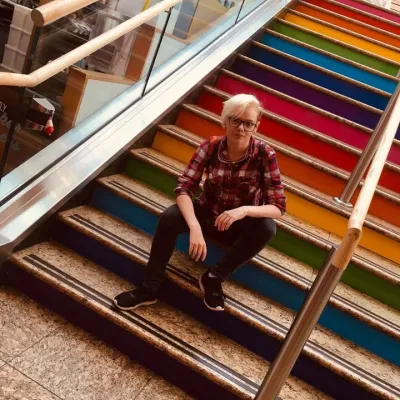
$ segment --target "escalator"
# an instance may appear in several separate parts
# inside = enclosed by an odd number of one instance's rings
[[[321,266],[344,234],[351,211],[331,200],[340,194],[385,111],[398,85],[400,64],[400,15],[357,0],[302,0],[291,4],[265,23],[261,12],[269,10],[265,3],[244,18],[233,33],[227,32],[209,46],[208,53],[198,52],[195,57],[109,125],[103,124],[95,135],[45,172],[37,186],[23,188],[13,211],[28,207],[14,220],[21,232],[23,222],[30,226],[1,268],[4,281],[111,344],[197,399],[254,398]],[[210,137],[224,134],[220,118],[223,102],[239,92],[253,94],[262,102],[263,110],[257,138],[275,148],[288,202],[288,213],[277,222],[278,232],[272,243],[236,272],[224,286],[227,297],[225,313],[212,313],[204,307],[197,279],[207,268],[188,259],[188,235],[179,237],[158,304],[132,312],[116,312],[111,302],[114,296],[142,279],[159,215],[173,203],[176,181],[198,145]],[[397,132],[366,220],[361,243],[280,393],[281,399],[394,399],[400,397],[400,298],[399,294],[400,260],[400,136]],[[211,243],[205,265],[215,265],[225,249]],[[34,204],[34,192],[47,207],[44,211]],[[2,237],[14,232],[11,225],[3,224]],[[360,192],[361,183],[352,198],[353,204]],[[50,194],[45,190],[59,184]]]

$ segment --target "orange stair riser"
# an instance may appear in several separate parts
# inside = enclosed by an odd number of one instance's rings
[[[323,0],[306,0],[306,2],[336,13],[359,21],[381,29],[395,34],[400,36],[400,25],[393,25],[382,19],[373,18],[372,16],[361,14],[355,10],[347,9],[338,4],[331,3]]]
[[[318,169],[289,157],[275,149],[277,153],[278,160],[281,172],[287,176],[333,197],[339,195],[343,189],[345,182]],[[205,139],[214,136],[224,135],[224,129],[219,125],[182,108],[176,124],[180,127],[189,131]],[[378,217],[398,226],[400,226],[400,207],[394,203],[379,196],[374,196],[370,209],[370,214]],[[358,192],[354,195],[357,196]]]
[[[368,38],[374,39],[382,43],[394,46],[395,47],[400,48],[400,38],[394,37],[390,35],[385,34],[381,32],[373,30],[363,26],[355,24],[349,21],[343,19],[338,16],[334,16],[311,8],[300,4],[294,9],[296,10],[310,16],[314,17],[318,19],[348,30],[352,32],[358,33]]]

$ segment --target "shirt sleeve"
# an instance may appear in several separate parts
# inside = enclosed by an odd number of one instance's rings
[[[183,174],[178,177],[178,184],[174,191],[177,196],[184,194],[186,194],[191,197],[195,194],[198,188],[201,181],[206,162],[207,162],[209,149],[210,145],[210,139],[200,144],[183,173]]]
[[[264,160],[263,160],[265,168],[264,177],[264,204],[274,205],[281,210],[282,215],[284,215],[286,211],[286,197],[284,194],[284,189],[282,183],[281,184],[280,172],[277,161],[275,151],[271,148],[267,148],[265,152]]]

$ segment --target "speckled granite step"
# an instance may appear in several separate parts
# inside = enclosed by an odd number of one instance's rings
[[[88,260],[55,243],[45,242],[13,255],[11,261],[18,267],[20,274],[27,273],[76,302],[84,309],[89,309],[116,327],[115,332],[119,332],[118,328],[122,328],[133,339],[125,345],[135,346],[138,353],[150,346],[154,354],[168,360],[183,387],[189,385],[187,371],[199,381],[190,383],[197,391],[197,398],[210,398],[210,393],[215,394],[216,398],[229,399],[237,398],[252,399],[268,368],[268,363],[258,356],[200,323],[196,320],[161,301],[154,306],[141,308],[135,312],[116,312],[112,305],[112,298],[118,293],[131,287],[128,282]],[[328,397],[298,379],[290,377],[282,390],[281,397],[286,400],[296,400],[327,399]],[[156,358],[147,361],[156,363],[161,361]],[[209,392],[210,388],[216,392]]]
[[[330,304],[348,313],[354,317],[383,331],[400,340],[400,313],[384,304],[340,282],[336,288],[334,294],[330,299]],[[272,275],[304,291],[308,291],[316,276],[317,272],[304,263],[282,253],[267,245],[252,261],[256,265]],[[139,181],[132,179],[125,175],[115,175],[99,179],[99,183],[119,196],[158,215],[175,202],[173,199]],[[285,216],[285,221],[280,220],[276,222],[285,224],[287,219],[293,224],[298,223],[295,219]]]
[[[363,292],[394,308],[399,309],[398,287],[400,280],[399,268],[395,263],[391,263],[378,256],[372,262],[355,254],[352,259],[342,281],[359,291]],[[312,228],[306,231],[303,224],[299,226],[287,221],[288,215],[277,221],[278,233],[270,245],[283,253],[302,261],[315,269],[319,269],[334,243],[319,236],[319,232],[314,233],[311,224],[306,228]],[[134,179],[141,181],[174,198],[173,189],[176,185],[176,178],[183,170],[185,165],[151,149],[139,149],[132,152],[132,160],[128,162],[127,173]],[[388,266],[392,265],[394,269],[382,267],[386,262]],[[371,285],[371,278],[375,283]],[[398,331],[398,327],[394,328]]]
[[[322,367],[328,369],[341,376],[367,391],[384,398],[390,399],[400,394],[400,388],[396,388],[398,368],[365,350],[319,326],[314,331],[303,352],[304,356],[309,358]],[[83,206],[60,214],[61,221],[76,230],[92,238],[116,252],[142,266],[146,264],[151,246],[151,237],[127,224],[89,206]],[[232,281],[228,281],[224,285],[228,300],[226,311],[233,317],[256,329],[266,335],[265,340],[260,342],[262,347],[266,347],[267,336],[282,341],[294,317],[293,312],[254,292]],[[189,292],[198,299],[202,297],[197,285],[197,280],[201,273],[205,270],[205,266],[199,263],[195,263],[182,253],[176,251],[170,262],[167,277],[175,285]],[[199,312],[191,306],[189,311],[194,317],[199,318]],[[358,393],[354,396],[366,398],[367,394]],[[243,336],[251,338],[250,334],[244,331]],[[170,300],[175,297],[174,291],[171,291]],[[298,366],[301,372],[302,367]],[[332,395],[338,395],[327,392]]]

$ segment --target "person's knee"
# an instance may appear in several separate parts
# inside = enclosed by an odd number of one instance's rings
[[[254,229],[254,233],[258,240],[263,243],[265,244],[271,241],[271,240],[276,234],[277,226],[276,228],[276,223],[273,219],[267,218],[259,218],[261,219],[256,219]]]
[[[172,229],[177,226],[180,225],[179,223],[183,217],[177,205],[173,205],[168,208],[160,215],[158,223],[158,227],[162,229]]]

